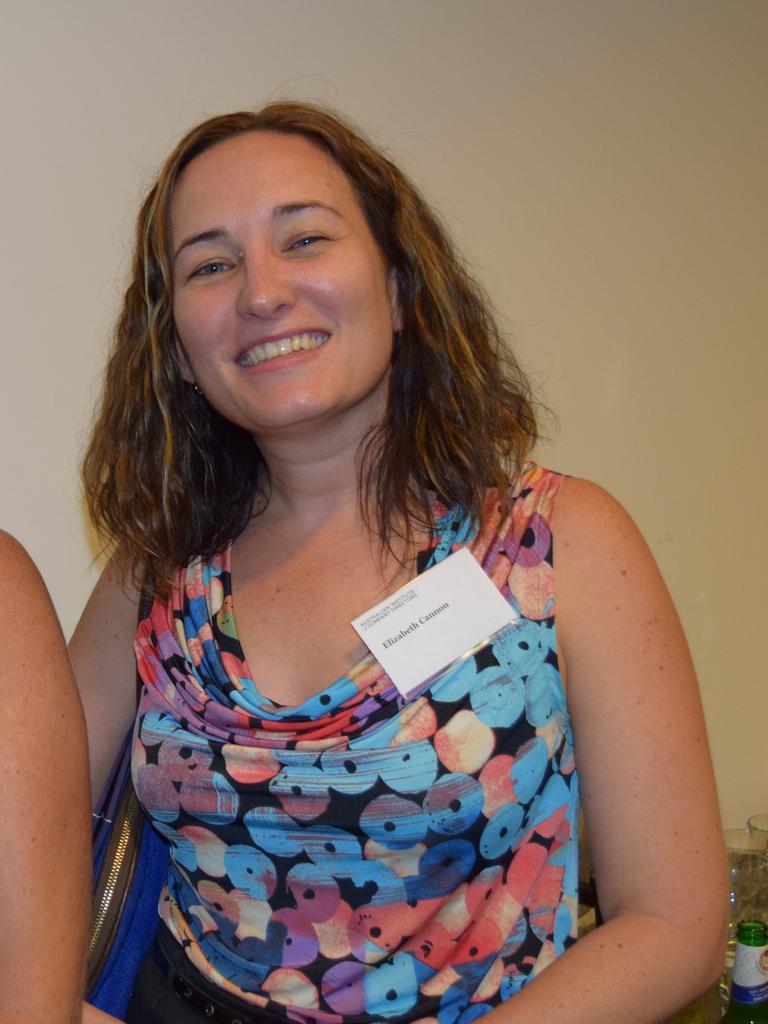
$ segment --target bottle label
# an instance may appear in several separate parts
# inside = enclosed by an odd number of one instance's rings
[[[757,1004],[768,1001],[768,945],[761,947],[754,947],[737,944],[733,971],[732,998],[735,1002],[743,1004]]]

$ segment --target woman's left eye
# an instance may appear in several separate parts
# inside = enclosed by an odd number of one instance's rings
[[[305,249],[317,242],[326,240],[326,236],[318,235],[309,235],[305,236],[302,236],[291,243],[289,248],[294,249]]]
[[[219,260],[215,260],[202,265],[194,271],[192,276],[213,276],[227,269],[227,264],[223,261]]]

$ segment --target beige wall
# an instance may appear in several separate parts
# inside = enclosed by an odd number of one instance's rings
[[[489,290],[545,400],[560,417],[540,455],[553,466],[600,480],[632,510],[660,561],[684,620],[700,675],[726,824],[740,824],[749,812],[768,809],[768,684],[759,636],[766,619],[766,360],[768,5],[764,0],[376,0],[131,0],[72,0],[67,4],[0,0],[0,172],[3,486],[0,522],[26,543],[46,575],[66,631],[72,628],[96,573],[79,503],[76,466],[129,253],[131,220],[141,191],[170,142],[201,117],[287,95],[331,102],[351,114],[411,172],[441,209]]]

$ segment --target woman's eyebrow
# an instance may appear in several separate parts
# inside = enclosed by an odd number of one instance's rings
[[[173,256],[174,263],[182,251],[186,248],[200,243],[219,240],[225,236],[225,231],[221,228],[214,228],[191,236],[181,242]]]
[[[281,204],[275,207],[272,214],[273,220],[281,216],[295,214],[303,211],[307,209],[317,208],[329,211],[340,219],[343,215],[335,208],[327,204],[317,200],[308,200]]]

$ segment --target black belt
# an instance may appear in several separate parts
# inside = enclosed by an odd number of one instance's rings
[[[158,928],[153,947],[153,956],[156,967],[167,983],[184,1003],[200,1015],[203,1020],[218,1024],[272,1024],[280,1019],[277,1015],[248,1006],[220,989],[202,975],[186,957],[183,951],[162,923]],[[187,961],[181,968],[173,961],[178,961],[181,956]]]

